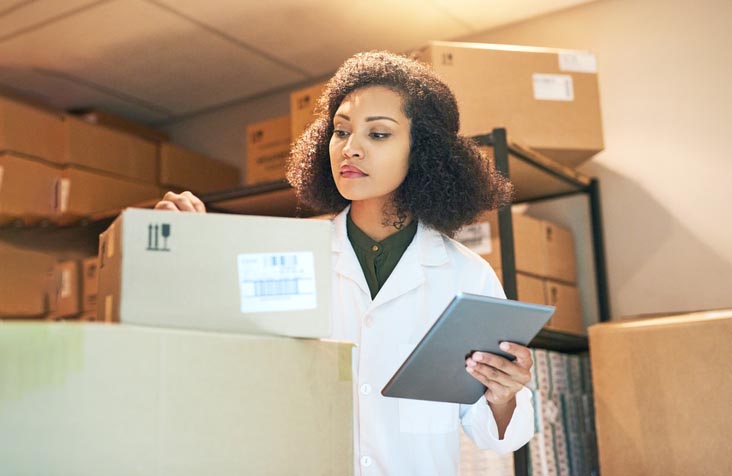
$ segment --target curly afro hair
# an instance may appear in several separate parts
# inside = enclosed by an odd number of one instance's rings
[[[346,61],[328,82],[316,105],[316,118],[293,145],[287,168],[287,179],[294,188],[301,203],[321,213],[338,213],[350,203],[339,194],[332,176],[329,153],[329,142],[333,132],[333,120],[336,110],[347,95],[358,89],[371,86],[386,87],[402,95],[405,115],[411,120],[411,146],[408,171],[405,179],[395,192],[393,204],[385,211],[386,223],[400,224],[408,214],[450,237],[463,226],[473,221],[482,211],[495,209],[510,203],[513,191],[512,185],[479,150],[472,140],[459,135],[459,114],[454,94],[428,66],[405,57],[386,52],[368,52],[357,54]]]

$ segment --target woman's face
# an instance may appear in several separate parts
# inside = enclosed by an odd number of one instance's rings
[[[342,101],[334,116],[334,132],[331,138],[329,148],[332,173],[339,193],[345,198],[351,201],[377,200],[388,201],[407,175],[410,150],[410,137],[411,123],[403,111],[403,101],[401,95],[383,86],[371,86],[353,91]]]

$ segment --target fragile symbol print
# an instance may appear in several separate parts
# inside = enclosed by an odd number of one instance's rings
[[[170,224],[148,224],[148,240],[147,251],[171,251],[168,247],[168,239],[171,234],[171,228]]]

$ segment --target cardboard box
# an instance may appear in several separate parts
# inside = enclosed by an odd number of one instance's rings
[[[160,185],[178,191],[188,190],[198,194],[202,194],[235,188],[240,185],[240,172],[238,168],[223,162],[211,159],[202,155],[172,144],[166,143],[161,145],[160,166]]]
[[[158,147],[155,143],[125,132],[89,123],[83,120],[70,116],[66,118],[67,138],[67,147],[65,159],[65,163],[105,172],[129,179],[154,184],[158,179]]]
[[[81,307],[84,312],[92,311],[96,313],[97,303],[98,281],[98,259],[96,255],[85,259],[82,262],[82,300]]]
[[[160,143],[170,140],[169,135],[157,129],[134,122],[108,112],[94,109],[74,111],[72,113],[89,123],[98,125],[117,130],[137,136],[156,143]]]
[[[578,287],[550,280],[543,280],[545,288],[546,304],[551,305],[556,307],[555,313],[552,316],[546,327],[556,330],[577,334],[585,334],[586,330],[584,326]]]
[[[520,301],[538,304],[546,304],[545,287],[544,281],[542,279],[521,273],[517,273],[516,277],[518,298]],[[501,269],[494,269],[501,283],[503,283],[503,275]]]
[[[432,42],[415,56],[429,64],[452,89],[457,99],[461,118],[461,133],[470,136],[488,133],[495,127],[505,127],[510,136],[528,146],[569,166],[576,166],[604,148],[596,62],[594,55],[584,51],[476,43]]]
[[[0,412],[0,458],[4,474],[144,476],[175,475],[348,475],[353,473],[353,404],[351,366],[352,344],[312,340],[262,337],[69,322],[65,323],[5,323],[0,326],[0,346],[3,358],[0,368],[3,396]]]
[[[51,256],[41,253],[12,246],[0,241],[0,317],[7,318],[40,317],[54,309],[55,283],[54,279],[55,259]]]
[[[732,426],[732,415],[729,411],[729,396],[732,392],[732,346],[728,343],[732,331],[732,310],[722,310],[631,321],[601,323],[589,327],[589,338],[600,466],[602,475],[659,476],[672,475],[728,475],[732,466],[732,454],[729,450],[729,437]]]
[[[291,131],[290,135],[292,142],[296,141],[314,119],[314,114],[318,99],[322,93],[326,83],[322,82],[317,84],[295,91],[290,94],[290,117]]]
[[[572,235],[569,230],[553,223],[514,212],[512,216],[513,227],[515,264],[517,272],[548,278],[568,283],[576,283],[576,262]],[[470,248],[489,262],[494,269],[502,268],[500,241],[497,212],[493,211],[482,214],[476,223],[466,226],[456,235],[456,239]]]
[[[65,148],[65,136],[63,115],[43,109],[0,95],[0,151],[13,151],[54,163],[63,163]]]
[[[247,152],[246,167],[244,171],[245,184],[249,185],[280,180],[284,180],[287,160],[289,156],[291,143],[290,128],[290,116],[284,116],[262,122],[248,125],[246,129]]]
[[[55,187],[60,175],[60,169],[54,167],[36,160],[20,157],[13,153],[0,152],[0,225],[19,219],[28,224],[32,224],[42,220],[52,218],[55,212]]]
[[[81,309],[80,287],[80,266],[78,260],[66,260],[56,263],[54,273],[55,289],[54,298],[56,301],[56,305],[52,315],[58,318],[66,318],[74,316],[80,313]]]
[[[121,209],[125,207],[162,197],[161,189],[153,185],[129,180],[100,173],[84,170],[71,166],[65,168],[62,173],[63,177],[60,181],[57,191],[58,214],[56,220],[62,223],[69,222],[100,212]]]
[[[331,225],[328,221],[236,215],[178,213],[150,210],[128,209],[100,236],[98,317],[102,320],[145,325],[309,337],[326,337],[330,336],[331,278],[332,273],[330,241]]]

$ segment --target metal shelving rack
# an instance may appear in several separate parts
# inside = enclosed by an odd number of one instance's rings
[[[534,202],[581,194],[586,195],[588,199],[592,233],[592,243],[598,301],[598,315],[600,321],[610,321],[610,310],[605,257],[599,186],[598,180],[581,174],[575,170],[557,163],[513,141],[508,137],[505,129],[499,128],[488,134],[475,137],[479,145],[492,147],[496,168],[513,182],[516,189],[516,203]],[[501,246],[501,260],[503,272],[503,286],[508,299],[517,299],[516,271],[511,207],[506,207],[498,211],[499,234]],[[529,346],[570,353],[588,350],[588,337],[545,329],[544,328]],[[514,453],[514,476],[524,476],[529,474],[529,447],[526,445]]]

